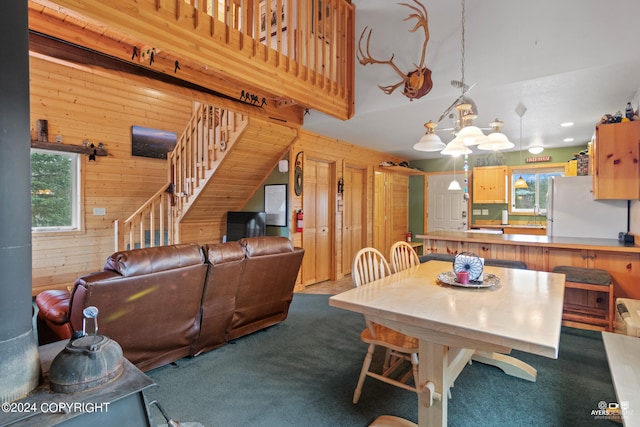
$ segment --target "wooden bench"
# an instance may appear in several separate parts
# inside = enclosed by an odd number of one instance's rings
[[[601,327],[610,332],[614,331],[614,321],[615,317],[614,304],[614,288],[611,276],[607,271],[600,269],[566,266],[555,266],[552,272],[565,274],[565,299],[562,317],[564,321],[576,322],[580,324]]]

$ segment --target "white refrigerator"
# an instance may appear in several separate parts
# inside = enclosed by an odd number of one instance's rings
[[[574,176],[572,177],[556,177],[550,178],[547,200],[547,235],[551,237],[577,237],[617,239],[620,231],[627,232],[628,210],[628,204],[626,200],[593,200],[592,176]]]

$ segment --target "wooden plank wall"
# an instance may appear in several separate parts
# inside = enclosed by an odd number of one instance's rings
[[[293,191],[294,185],[294,171],[297,152],[304,152],[302,163],[304,168],[304,157],[310,156],[316,159],[322,159],[336,164],[333,182],[337,182],[339,177],[344,176],[344,170],[347,164],[352,167],[360,165],[367,170],[366,185],[367,200],[366,207],[366,224],[363,224],[363,232],[366,236],[366,245],[371,246],[373,242],[374,171],[381,162],[390,161],[398,163],[404,160],[385,153],[374,151],[345,142],[302,130],[301,129],[298,140],[294,144],[290,152],[289,160],[291,169],[289,186],[292,199],[289,207],[291,239],[295,246],[302,246],[301,233],[295,232],[295,213],[300,209],[304,209],[304,193],[297,197]],[[342,255],[342,211],[336,210],[334,224],[335,253],[332,279],[338,279],[344,276],[344,271],[351,268],[343,266]],[[405,194],[406,198],[404,205],[408,207],[408,193],[405,189],[399,192]],[[337,198],[337,188],[333,188],[332,197]],[[408,217],[403,229],[408,227]],[[395,203],[401,203],[396,197]],[[304,256],[313,256],[310,252]]]
[[[35,138],[36,120],[42,119],[48,120],[50,142],[60,133],[64,144],[80,145],[86,139],[95,144],[103,142],[109,155],[89,162],[87,156],[82,156],[81,167],[82,172],[83,230],[76,232],[54,233],[34,233],[33,238],[33,294],[47,288],[58,288],[70,285],[80,275],[100,270],[114,248],[113,221],[127,217],[162,186],[167,180],[166,160],[131,156],[131,125],[137,125],[180,133],[191,115],[193,99],[164,89],[162,85],[145,85],[124,75],[86,67],[63,65],[32,56],[30,60],[31,112],[32,138]],[[93,216],[95,207],[106,208],[106,216]]]
[[[158,82],[105,70],[48,60],[36,54],[31,56],[31,115],[32,137],[35,138],[36,120],[42,119],[48,120],[50,141],[58,134],[62,135],[64,144],[80,145],[85,138],[94,143],[103,142],[109,154],[90,163],[85,155],[82,159],[83,227],[79,232],[33,234],[33,294],[51,288],[65,288],[81,275],[100,270],[114,248],[113,221],[127,217],[160,188],[167,180],[166,163],[162,160],[131,156],[131,124],[181,133],[191,114],[194,100],[211,101],[210,97]],[[297,198],[293,193],[295,158],[300,150],[317,159],[323,159],[336,164],[334,182],[344,174],[345,165],[360,166],[367,171],[366,188],[367,193],[365,234],[367,246],[373,243],[373,172],[382,161],[401,162],[399,158],[305,131],[300,131],[298,139],[292,147],[289,157],[291,168],[289,187],[292,199],[290,205],[290,235],[296,247],[301,245],[300,233],[295,233],[295,212],[303,207],[303,196]],[[336,212],[335,225],[335,255],[332,273],[335,278],[343,277],[342,252],[342,212]],[[197,223],[189,230],[183,230],[184,234],[201,235]],[[106,208],[106,216],[93,216],[95,207]],[[333,197],[337,197],[337,188],[333,188]],[[229,100],[216,100],[222,105]]]

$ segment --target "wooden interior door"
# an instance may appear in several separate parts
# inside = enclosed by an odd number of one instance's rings
[[[391,194],[386,190],[387,184],[388,174],[376,171],[374,175],[374,198],[373,219],[374,223],[373,238],[373,246],[384,254],[387,246],[387,242],[390,240],[391,228],[391,217],[388,213],[391,203]]]
[[[347,165],[344,172],[343,213],[343,227],[342,234],[343,242],[342,247],[343,253],[342,266],[342,271],[345,275],[351,272],[353,258],[357,252],[365,245],[364,236],[364,225],[366,222],[365,211],[366,201],[366,169],[356,167],[352,167]]]
[[[387,256],[391,246],[397,241],[406,239],[406,234],[408,231],[408,176],[400,174],[396,174],[383,172],[375,172],[374,178],[374,247]]]
[[[304,225],[302,241],[305,252],[302,275],[304,285],[325,281],[331,279],[332,253],[332,246],[331,233],[332,225],[331,221],[333,209],[330,196],[330,190],[333,184],[332,164],[305,158],[303,174],[303,201]]]
[[[429,175],[427,189],[428,209],[428,231],[451,230],[463,230],[467,228],[467,204],[464,200],[464,196],[462,191],[452,191],[447,189],[454,175],[444,174],[442,175]],[[461,182],[461,178],[459,175],[455,177]]]

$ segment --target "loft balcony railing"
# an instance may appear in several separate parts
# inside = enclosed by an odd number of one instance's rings
[[[293,105],[319,111],[343,120],[351,118],[354,112],[355,6],[348,0],[112,0],[106,1],[84,0],[30,0],[29,4],[47,8],[47,14],[69,17],[68,22],[78,23],[85,31],[98,33],[130,45],[132,50],[95,41],[91,35],[82,38],[84,46],[118,57],[124,61],[138,62],[150,68],[174,75],[174,62],[183,66],[177,77],[233,97],[239,96],[244,89],[278,107]],[[43,10],[35,7],[29,25],[53,36],[67,39],[71,36],[67,27],[58,28],[42,18]],[[139,53],[153,51],[158,53],[158,61],[153,64]],[[70,41],[77,42],[74,35]]]
[[[287,57],[278,66],[294,72],[300,77],[312,80],[322,88],[336,95],[346,96],[351,87],[353,75],[353,33],[354,11],[352,4],[346,0],[173,0],[178,2],[182,1],[213,19],[271,48],[275,53]],[[194,12],[194,26],[198,27],[201,14]]]

